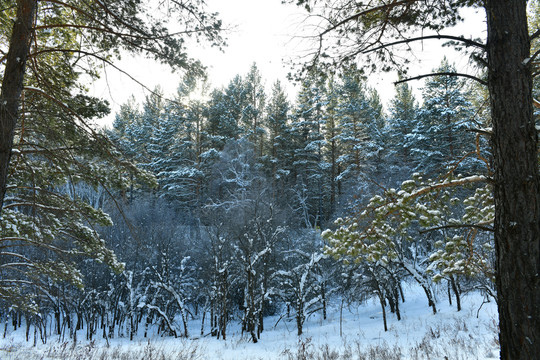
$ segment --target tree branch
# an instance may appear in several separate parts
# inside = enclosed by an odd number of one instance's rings
[[[144,36],[148,35],[147,32],[130,24],[126,22],[113,12],[106,6],[100,1],[97,1],[98,5],[103,9],[105,13],[110,15],[122,25],[131,30]],[[83,15],[89,19],[95,21],[101,25],[106,26],[105,24],[83,9],[79,7],[67,3],[59,0],[41,0],[51,3],[66,7]]]
[[[411,193],[410,196],[412,198],[418,197],[434,190],[451,187],[455,187],[472,183],[481,182],[486,182],[490,179],[482,175],[475,175],[463,178],[444,182],[436,184],[426,186],[416,190]]]
[[[434,39],[443,40],[441,39],[459,41],[464,43],[469,46],[477,47],[481,49],[486,49],[485,45],[466,38],[455,36],[447,35],[443,35],[437,34],[439,35],[433,35],[423,36],[401,40],[381,45],[374,48],[368,49],[363,51],[364,54],[372,52],[386,48],[391,46],[418,41]]]
[[[395,84],[395,85],[406,82],[414,80],[418,80],[423,78],[437,76],[452,76],[468,78],[478,82],[483,85],[487,86],[487,82],[475,76],[467,74],[454,72],[440,72],[436,73],[433,73],[425,74],[405,79],[399,80],[393,83]]]
[[[356,13],[346,18],[331,26],[318,35],[321,38],[328,33],[349,22],[357,19],[363,16],[371,13],[396,7],[398,6],[416,2],[420,0],[403,0],[401,1],[395,1],[390,4],[386,4]]]
[[[531,36],[530,34],[530,39],[529,37],[530,41],[531,41],[540,36],[540,29],[537,29]]]
[[[537,58],[540,53],[540,50],[538,50],[529,58],[524,60],[524,64],[538,64],[536,63],[535,62],[536,57]]]
[[[30,54],[29,57],[33,57],[45,53],[54,52],[77,53],[95,58],[112,67],[126,76],[150,93],[159,97],[164,98],[164,97],[148,87],[140,81],[134,77],[128,72],[119,67],[109,60],[97,54],[81,50],[73,49],[60,49],[56,48],[54,49],[46,49]],[[172,99],[165,98],[168,101],[175,104],[179,104],[178,102]],[[26,89],[35,91],[37,89],[27,88]]]
[[[93,30],[99,32],[107,33],[121,37],[127,37],[149,41],[161,40],[168,38],[172,38],[179,35],[183,35],[196,34],[201,32],[205,30],[205,28],[202,29],[198,28],[191,30],[178,31],[173,33],[167,33],[159,36],[153,35],[143,35],[131,34],[117,31],[111,28],[92,26],[87,25],[69,24],[50,24],[48,25],[35,26],[35,30],[39,30],[59,28],[71,28],[78,29]]]
[[[492,227],[484,226],[480,224],[449,224],[445,225],[429,228],[422,230],[419,231],[420,235],[421,234],[438,230],[447,229],[472,228],[484,231],[494,232],[494,230]]]

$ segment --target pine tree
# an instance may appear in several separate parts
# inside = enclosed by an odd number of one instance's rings
[[[291,175],[294,171],[293,166],[293,155],[291,131],[290,126],[291,106],[284,91],[280,82],[276,81],[272,88],[272,92],[266,107],[265,126],[268,130],[267,154],[261,159],[268,174],[272,179],[274,191],[274,196],[276,196],[280,188],[285,188],[292,183]]]
[[[397,180],[403,181],[412,175],[413,161],[414,159],[411,153],[412,139],[412,134],[415,127],[419,107],[411,88],[406,83],[402,83],[396,86],[396,94],[395,98],[391,100],[389,111],[389,119],[387,145],[390,150],[388,155],[390,163],[392,167],[392,173],[401,175]]]
[[[107,134],[121,152],[133,160],[136,155],[136,150],[134,146],[135,136],[133,129],[141,116],[138,106],[134,97],[130,97],[126,103],[121,105],[119,111],[115,114],[115,118],[112,125],[112,129],[108,130]]]
[[[380,136],[379,122],[381,121],[380,114],[380,109],[374,109],[365,88],[362,75],[355,66],[343,71],[340,77],[339,96],[336,110],[339,121],[340,132],[337,138],[340,144],[341,153],[338,160],[341,170],[337,177],[342,187],[345,183],[349,189],[358,184],[358,177],[361,172],[367,173],[373,170],[376,163],[375,159],[378,155],[378,140]]]
[[[73,117],[80,121],[87,121],[108,111],[105,104],[92,98],[76,98],[78,106],[85,100],[86,106],[77,114],[55,112],[55,101],[45,100],[38,95],[30,92],[24,96],[29,102],[25,108],[21,126],[16,128],[16,140],[12,168],[1,221],[1,239],[4,249],[0,256],[1,262],[2,283],[0,287],[0,300],[17,309],[37,313],[41,297],[59,286],[83,287],[85,282],[79,269],[81,256],[89,257],[120,271],[123,267],[97,230],[102,226],[112,225],[110,217],[101,209],[93,206],[102,202],[92,203],[87,188],[97,191],[105,189],[110,193],[115,189],[126,189],[131,174],[135,178],[152,180],[119,155],[105,135],[78,124]]]
[[[255,146],[257,156],[262,158],[263,154],[266,130],[263,125],[265,102],[266,101],[265,97],[264,86],[260,72],[255,63],[254,62],[244,80],[247,97],[246,107],[243,111],[242,121],[245,135],[251,143]]]
[[[339,139],[340,134],[338,108],[339,94],[339,87],[334,82],[336,77],[332,74],[328,76],[326,93],[327,100],[326,109],[324,113],[324,136],[326,141],[325,148],[325,157],[328,164],[329,201],[328,208],[328,217],[336,210],[336,206],[338,199],[342,192],[341,183],[337,178],[341,171],[340,156],[342,152]]]
[[[326,100],[325,95],[324,80],[319,77],[317,73],[313,73],[303,81],[293,118],[291,130],[293,135],[294,151],[294,174],[296,178],[294,192],[295,206],[303,222],[309,227],[320,225],[324,220],[324,207],[327,201],[327,189],[326,182],[328,178],[325,174],[328,168],[323,156],[325,141],[323,132],[324,122],[323,114]]]
[[[133,125],[132,130],[134,142],[132,144],[136,152],[135,159],[142,167],[150,168],[150,164],[152,160],[152,156],[150,148],[151,140],[155,132],[159,127],[160,120],[164,113],[165,103],[162,90],[158,85],[152,93],[146,96],[142,106],[142,110],[141,115]]]
[[[415,157],[415,171],[422,172],[431,176],[444,173],[457,164],[459,165],[458,171],[465,173],[471,173],[470,165],[465,162],[460,162],[461,158],[474,149],[475,145],[474,133],[466,131],[471,127],[473,114],[471,104],[467,99],[464,93],[464,82],[453,76],[436,76],[427,80],[423,92],[423,105],[420,110],[417,125],[413,131],[414,143],[412,151]],[[444,59],[440,67],[433,72],[448,73],[455,73],[455,68]]]
[[[205,147],[208,149],[213,148],[219,151],[223,149],[228,139],[237,139],[246,132],[242,127],[247,100],[247,93],[242,78],[238,75],[232,80],[231,80],[226,88],[221,90],[216,89],[211,92],[210,99],[206,110],[207,122],[205,127],[206,139]]]

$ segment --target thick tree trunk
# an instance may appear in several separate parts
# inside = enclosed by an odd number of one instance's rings
[[[26,64],[33,34],[33,23],[35,16],[37,5],[37,0],[17,0],[17,16],[14,22],[8,53],[6,59],[6,65],[3,77],[0,98],[0,212],[3,207],[3,202],[6,190],[8,170],[13,142],[15,126],[18,118]]]
[[[529,66],[530,46],[527,27],[526,0],[487,0],[486,6],[488,33],[489,86],[493,124],[493,147],[495,171],[494,197],[495,201],[495,242],[497,259],[496,270],[496,280],[500,326],[501,359],[536,359],[540,353],[540,268],[540,219],[539,208],[540,204],[538,170],[537,137],[532,108],[532,78]]]

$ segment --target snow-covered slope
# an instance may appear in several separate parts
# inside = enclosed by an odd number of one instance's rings
[[[237,360],[252,359],[451,359],[494,359],[499,357],[497,338],[497,310],[494,301],[484,303],[484,298],[480,293],[465,294],[462,301],[463,309],[459,312],[448,304],[448,299],[440,291],[438,302],[439,313],[433,315],[421,290],[415,286],[405,286],[405,301],[401,306],[402,321],[398,321],[393,314],[389,314],[389,331],[384,333],[379,302],[374,299],[360,305],[344,305],[341,312],[339,299],[335,299],[326,320],[318,313],[311,315],[305,323],[304,334],[298,338],[293,317],[289,320],[277,317],[265,318],[265,329],[259,342],[255,344],[249,341],[249,337],[241,334],[241,328],[235,320],[231,323],[227,340],[218,340],[209,336],[196,337],[189,339],[166,338],[155,335],[149,338],[139,337],[133,341],[124,338],[100,339],[90,342],[80,340],[77,344],[50,336],[48,344],[38,343],[34,348],[32,340],[26,343],[24,328],[13,332],[8,323],[6,338],[0,338],[0,360],[65,359],[231,359]],[[191,334],[200,334],[200,320],[190,320]],[[79,339],[84,338],[86,332],[82,329],[78,335]]]

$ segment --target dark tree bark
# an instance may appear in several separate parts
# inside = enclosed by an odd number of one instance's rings
[[[540,353],[540,286],[539,282],[540,260],[539,244],[540,236],[540,193],[538,173],[537,134],[533,117],[532,102],[532,77],[528,62],[530,54],[530,44],[527,27],[526,0],[487,0],[486,5],[488,32],[489,93],[490,91],[493,128],[492,138],[495,170],[495,184],[494,188],[495,212],[496,280],[500,326],[501,359],[536,359]]]
[[[297,295],[296,304],[296,313],[297,331],[297,335],[300,336],[303,334],[303,324],[305,319],[304,310],[304,305],[301,292],[299,292],[295,295]]]
[[[3,207],[3,203],[6,190],[8,171],[13,143],[15,126],[18,118],[26,64],[33,35],[33,24],[36,12],[37,4],[37,0],[17,0],[17,17],[14,23],[8,52],[6,58],[6,62],[0,96],[0,213]]]
[[[381,290],[381,289],[378,284],[376,292],[379,298],[382,312],[383,319],[384,331],[387,332],[388,330],[385,305],[385,300],[384,295]]]
[[[461,304],[460,291],[456,280],[454,276],[452,274],[450,277],[450,281],[452,289],[456,297],[456,303],[458,313],[460,310],[461,312]]]

